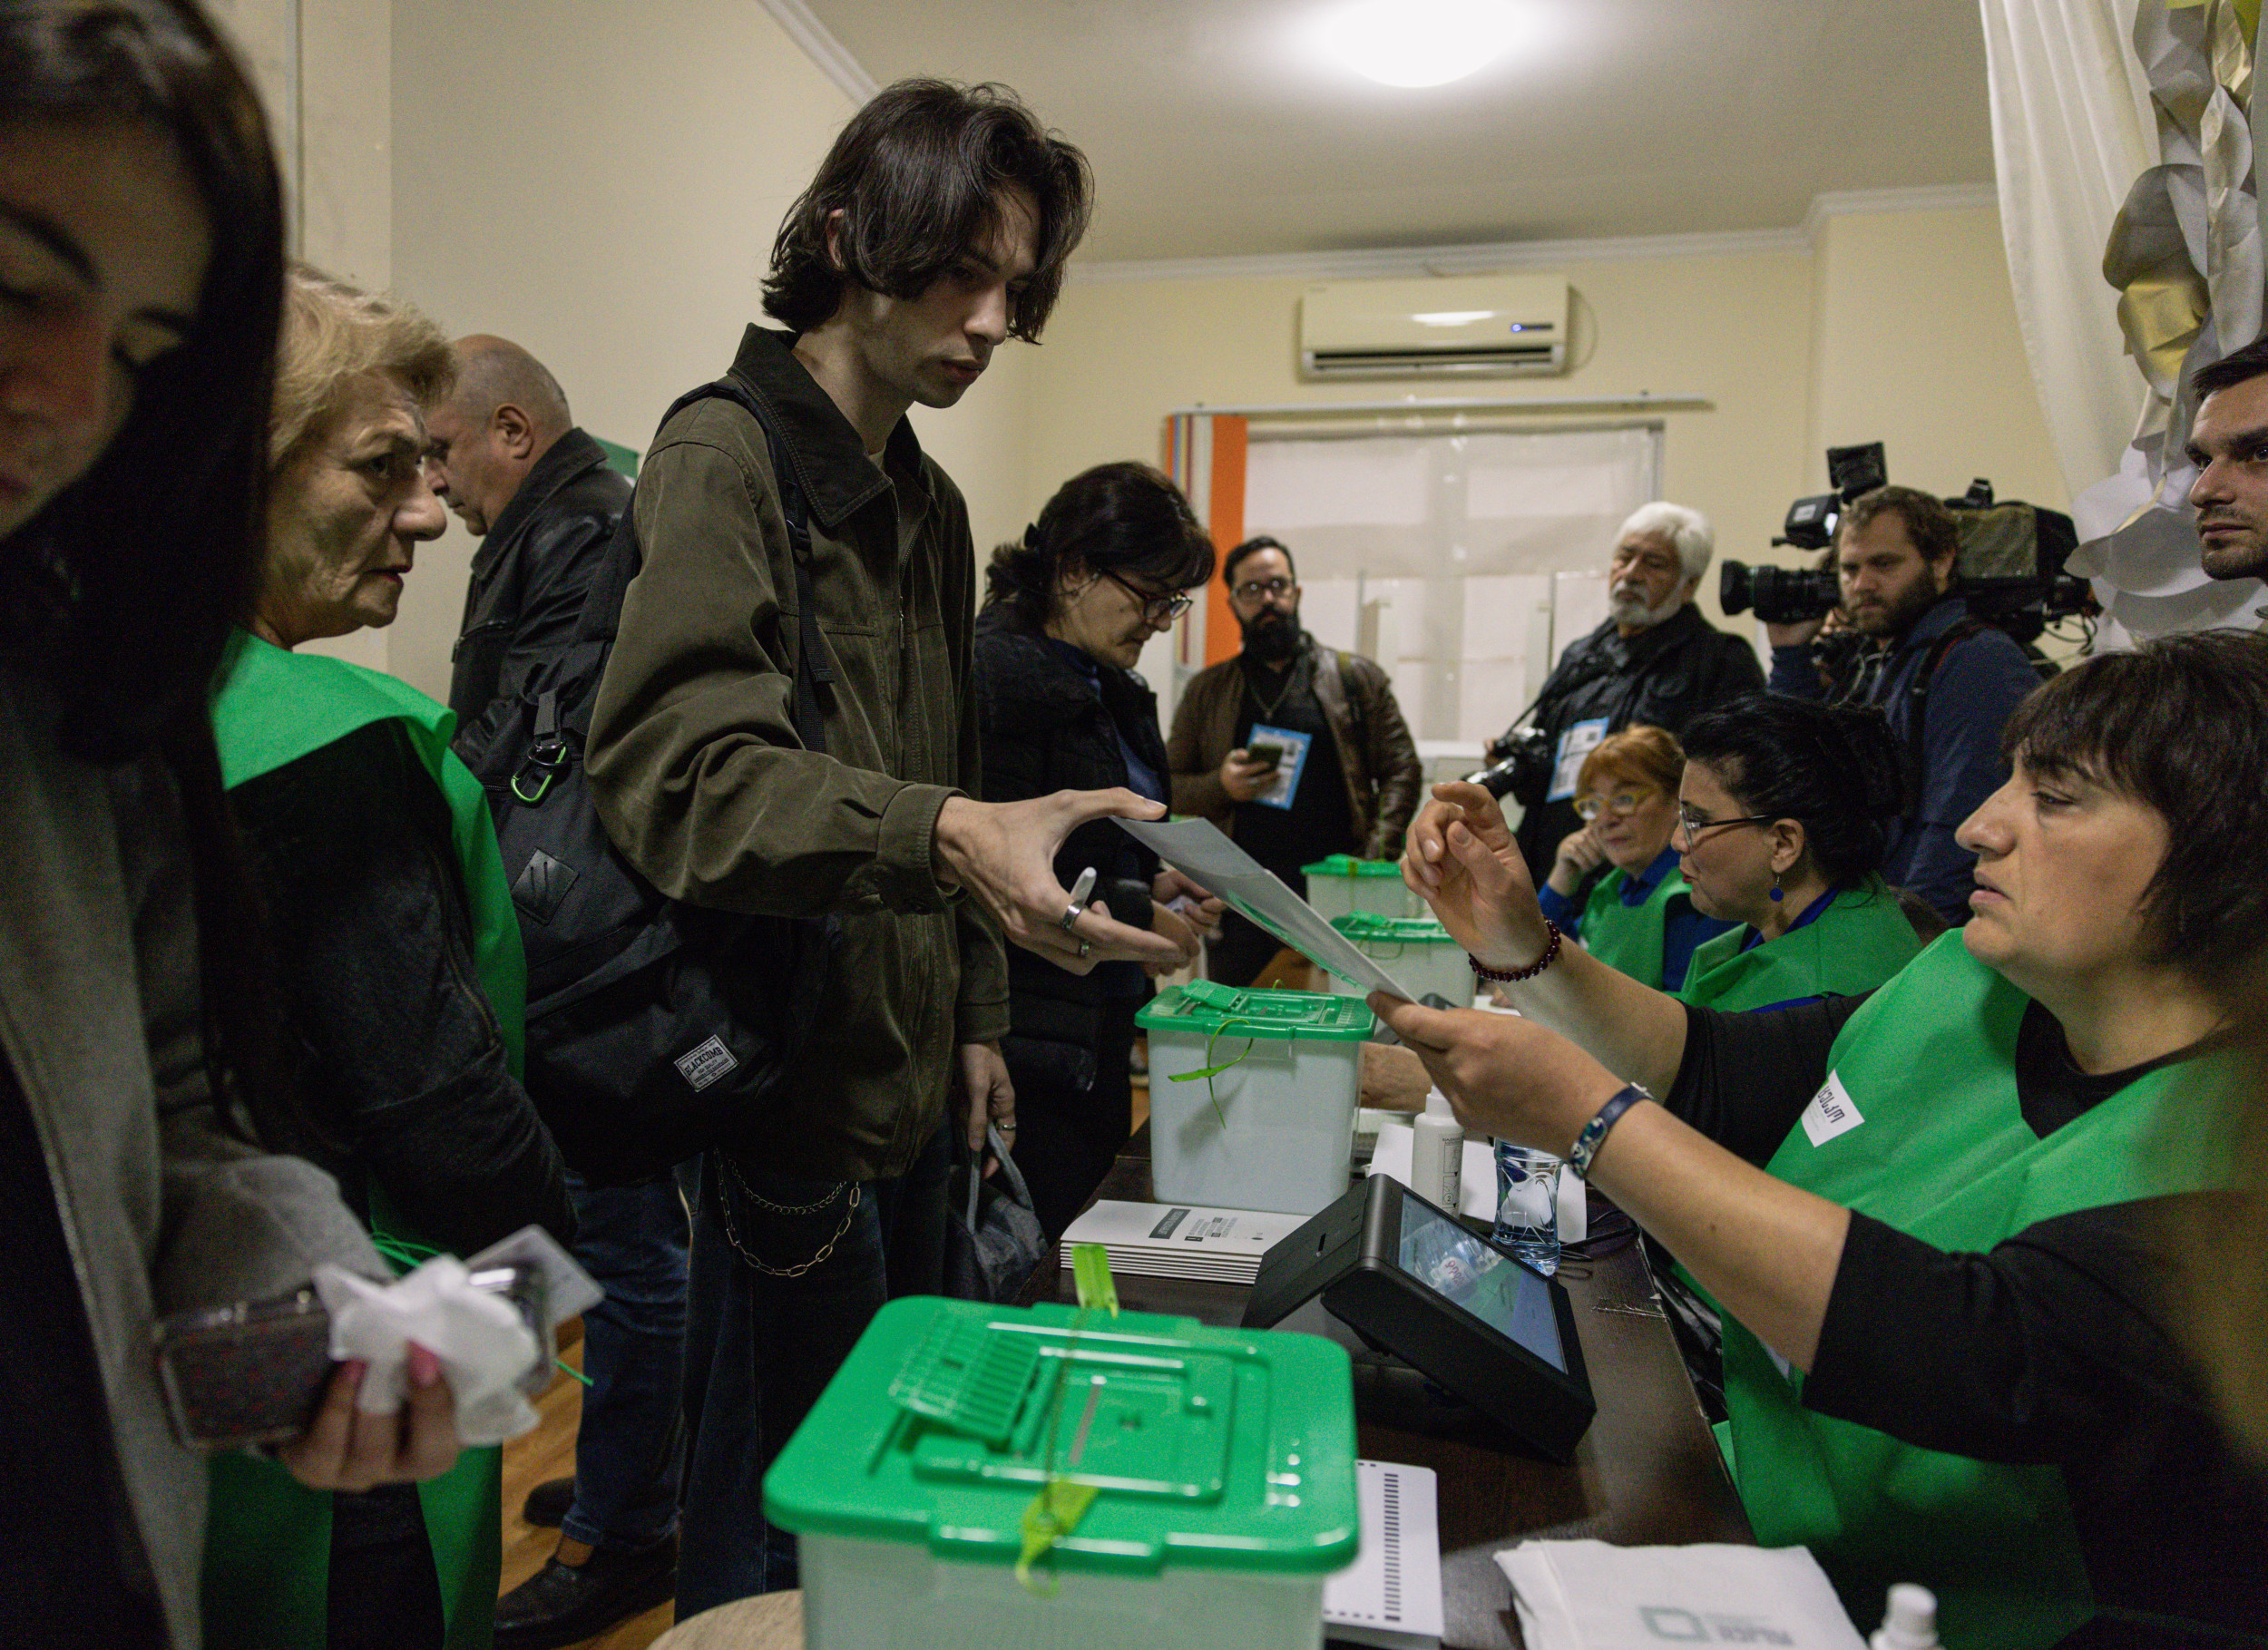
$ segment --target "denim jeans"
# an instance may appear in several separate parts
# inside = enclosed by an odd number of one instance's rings
[[[941,1290],[948,1136],[941,1128],[902,1177],[860,1183],[816,1181],[769,1172],[750,1160],[712,1153],[702,1159],[690,1259],[684,1414],[688,1430],[677,1597],[678,1620],[737,1598],[799,1586],[794,1537],[764,1520],[762,1477],[886,1299]]]
[[[605,1301],[583,1313],[585,1389],[576,1444],[574,1501],[562,1526],[564,1537],[610,1549],[640,1551],[667,1538],[675,1528],[682,1450],[680,1404],[687,1298],[688,1220],[678,1182],[669,1175],[631,1187],[591,1187],[572,1173],[568,1177],[580,1227],[573,1253],[606,1293]]]

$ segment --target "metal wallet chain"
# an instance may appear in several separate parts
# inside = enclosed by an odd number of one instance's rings
[[[799,1277],[828,1258],[846,1231],[861,1203],[861,1184],[851,1180],[839,1184],[818,1200],[804,1206],[779,1205],[756,1192],[730,1159],[719,1153],[719,1158],[747,1197],[766,1209],[784,1215],[804,1215],[817,1212],[848,1191],[849,1196],[843,1217],[835,1231],[811,1257],[797,1264],[783,1268],[768,1264],[755,1255],[735,1229],[731,1215],[729,1196],[720,1187],[719,1206],[728,1240],[746,1263],[766,1275],[786,1278]]]

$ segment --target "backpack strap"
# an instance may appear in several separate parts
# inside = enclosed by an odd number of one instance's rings
[[[689,403],[712,396],[728,399],[754,416],[764,434],[788,532],[797,612],[797,659],[792,689],[792,715],[799,739],[807,750],[825,751],[823,710],[833,704],[837,679],[819,627],[809,565],[813,555],[807,491],[773,409],[760,392],[733,373],[728,374],[679,399],[664,419]]]
[[[1929,701],[1934,680],[1952,648],[1990,628],[1973,617],[1964,617],[1934,639],[1908,688],[1910,714],[1904,754],[1907,805],[1910,810],[1918,809],[1921,802],[1924,762],[1924,738]]]
[[[778,420],[759,392],[731,374],[681,395],[661,416],[661,426],[688,406],[709,398],[728,399],[754,416],[764,434],[788,532],[797,618],[791,708],[797,735],[806,750],[825,751],[824,710],[832,707],[837,678],[820,630],[809,564],[813,555],[807,494],[778,427]],[[642,551],[635,532],[635,495],[625,506],[568,647],[571,659],[578,648],[591,650],[586,670],[566,669],[559,679],[576,680],[588,674],[594,688],[597,670],[618,634],[621,608],[629,587],[642,565]],[[539,776],[525,762],[512,782],[516,795],[524,780],[534,789]],[[585,691],[581,708],[587,717],[591,692]],[[539,719],[546,713],[539,701]]]

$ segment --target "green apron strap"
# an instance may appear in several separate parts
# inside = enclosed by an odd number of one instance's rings
[[[1666,874],[1637,906],[1626,905],[1621,895],[1632,879],[1618,867],[1595,887],[1583,913],[1579,938],[1586,952],[1626,975],[1655,990],[1662,989],[1666,952],[1666,928],[1674,902],[1689,899],[1689,886],[1674,869]]]
[[[376,721],[396,720],[448,805],[454,846],[473,918],[476,971],[499,1024],[515,1077],[522,1071],[525,987],[524,958],[486,800],[477,781],[448,748],[453,713],[393,678],[324,656],[294,654],[240,632],[213,707],[224,784],[232,787],[296,761]],[[275,1462],[229,1455],[211,1462],[212,1513],[204,1574],[208,1642],[218,1650],[318,1650],[326,1636],[331,1509],[330,1494],[305,1489]],[[465,1450],[451,1471],[417,1487],[441,1589],[448,1650],[484,1650],[490,1644],[501,1561],[500,1450]],[[370,1191],[373,1235],[417,1241],[375,1184]]]
[[[447,745],[455,725],[453,712],[392,677],[326,656],[291,653],[240,631],[227,658],[212,718],[226,786],[231,787],[286,766],[377,720],[396,719],[448,805],[454,846],[470,910],[477,973],[498,1022],[515,1077],[522,1073],[526,988],[524,952],[486,798],[478,782]]]
[[[1839,893],[1813,922],[1745,951],[1741,948],[1755,930],[1744,925],[1696,947],[1679,998],[1689,1005],[1727,1011],[1744,1011],[1820,995],[1858,995],[1879,987],[1913,960],[1921,948],[1911,926],[1885,884],[1870,877],[1863,885]]]

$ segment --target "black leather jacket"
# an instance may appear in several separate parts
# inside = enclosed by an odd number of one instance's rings
[[[1582,722],[1604,718],[1608,734],[1633,725],[1651,725],[1679,735],[1693,718],[1748,692],[1763,692],[1765,674],[1755,649],[1742,638],[1715,630],[1689,602],[1670,618],[1625,639],[1612,619],[1567,647],[1546,681],[1530,720],[1552,740],[1555,757],[1564,733]],[[1580,825],[1569,797],[1527,809],[1514,835],[1539,887],[1549,873],[1559,842]]]
[[[230,798],[269,915],[308,1118],[328,1138],[308,1143],[304,1154],[337,1176],[350,1206],[368,1218],[372,1187],[379,1188],[417,1237],[464,1257],[533,1222],[572,1242],[576,1224],[558,1150],[508,1065],[499,1024],[477,981],[468,908],[445,803],[396,723],[381,720],[232,789]]]
[[[982,740],[984,800],[1018,801],[1065,789],[1107,788],[1129,783],[1118,731],[1164,784],[1168,770],[1154,694],[1139,674],[1105,664],[1093,683],[1047,639],[1022,628],[1006,606],[994,604],[978,617],[973,647]],[[1108,966],[1078,976],[1016,946],[1008,950],[1012,1031],[1002,1046],[1013,1079],[1083,1090],[1093,1083],[1102,1003],[1112,979]],[[1066,839],[1054,861],[1055,874],[1067,888],[1089,864],[1100,872],[1094,897],[1109,901],[1113,915],[1138,927],[1150,926],[1150,887],[1159,862],[1107,818],[1082,825]]]
[[[585,596],[631,492],[631,482],[610,468],[603,448],[578,427],[559,437],[530,470],[517,493],[497,517],[473,560],[464,619],[455,649],[448,705],[460,719],[454,747],[484,784],[501,776],[486,772],[481,759],[535,674],[572,633],[582,611]]]

